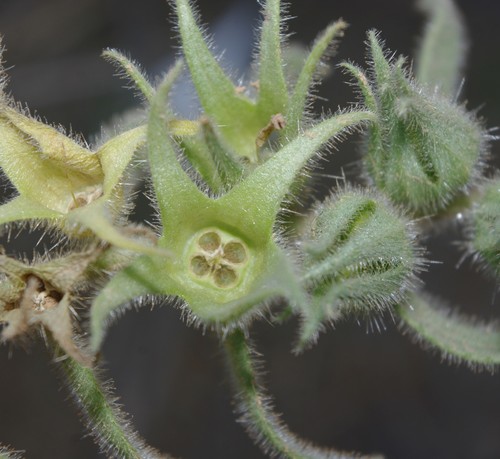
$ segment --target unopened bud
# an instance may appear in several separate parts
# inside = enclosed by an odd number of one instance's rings
[[[356,75],[366,101],[377,114],[377,120],[370,128],[365,159],[365,166],[370,177],[378,188],[388,194],[392,201],[405,207],[415,215],[429,215],[444,209],[467,188],[478,174],[480,159],[484,146],[484,131],[479,122],[462,107],[435,93],[427,93],[410,78],[404,68],[404,58],[393,62],[388,60],[375,34],[370,32],[369,43],[373,69],[373,79],[370,84],[366,78]],[[352,67],[346,66],[353,74]]]
[[[473,212],[472,245],[473,252],[479,255],[481,260],[486,263],[486,267],[493,272],[497,278],[500,274],[500,179],[498,178],[488,183],[483,189],[482,195],[477,202]]]
[[[415,271],[421,262],[409,223],[389,204],[375,193],[353,189],[347,189],[328,199],[317,208],[308,222],[303,244],[304,252],[304,279],[312,298],[312,309],[311,318],[306,318],[303,340],[308,341],[315,337],[323,322],[334,320],[344,313],[351,311],[365,314],[375,311],[380,311],[395,304],[403,299],[407,290],[413,286],[415,278]]]

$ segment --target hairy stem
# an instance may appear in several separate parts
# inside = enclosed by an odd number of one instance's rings
[[[102,384],[93,369],[83,366],[71,357],[62,355],[62,351],[56,348],[58,367],[62,373],[70,390],[72,397],[79,408],[89,431],[103,454],[110,458],[131,459],[141,459],[168,458],[169,456],[161,454],[149,446],[131,429],[130,422],[126,416],[110,395],[111,383]]]
[[[241,415],[241,420],[250,436],[257,442],[264,452],[273,457],[301,459],[326,459],[381,458],[381,456],[364,456],[357,454],[319,448],[295,436],[281,421],[279,417],[272,409],[270,400],[259,386],[255,369],[254,354],[241,330],[236,330],[229,335],[224,342],[227,353],[229,366],[237,392],[237,409]]]
[[[475,319],[459,314],[445,305],[438,299],[427,294],[420,293],[410,296],[410,306],[399,306],[396,311],[402,321],[401,327],[414,335],[417,341],[421,342],[426,346],[439,350],[445,359],[451,362],[464,363],[474,370],[488,369],[492,371],[500,365],[500,330],[497,324],[490,324],[478,323]]]
[[[15,451],[13,450],[9,447],[4,446],[0,444],[0,459],[22,459],[23,456],[21,451]]]

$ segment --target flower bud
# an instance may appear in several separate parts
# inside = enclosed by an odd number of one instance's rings
[[[306,229],[302,244],[304,253],[304,280],[312,298],[311,311],[306,318],[302,338],[303,343],[313,339],[321,327],[322,322],[334,320],[349,311],[364,314],[382,310],[397,303],[403,299],[407,290],[413,286],[415,278],[415,271],[421,263],[418,250],[415,246],[410,224],[388,203],[376,193],[354,189],[347,189],[331,197],[318,206],[306,225]]]
[[[369,85],[367,80],[356,74],[366,101],[377,114],[377,121],[371,125],[364,162],[367,171],[376,186],[387,194],[393,202],[403,206],[416,215],[428,215],[444,209],[467,188],[478,174],[481,154],[484,146],[484,131],[479,122],[462,107],[435,93],[427,93],[410,78],[403,67],[404,59],[392,62],[387,59],[374,33],[370,33],[369,41],[373,70],[373,81]]]
[[[500,274],[500,179],[496,178],[490,182],[483,188],[483,192],[476,205],[473,212],[472,235],[472,252],[477,253],[488,269],[493,272],[497,278]]]

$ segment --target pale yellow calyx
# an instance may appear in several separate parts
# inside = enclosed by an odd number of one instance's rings
[[[42,160],[49,160],[60,167],[73,171],[77,171],[86,175],[93,176],[98,176],[102,174],[101,167],[99,160],[95,154],[74,140],[53,127],[34,119],[24,115],[9,107],[4,107],[1,111],[1,115],[4,121],[17,129],[20,136],[24,137],[24,140],[32,145],[34,154],[36,152]]]
[[[21,196],[31,202],[35,202],[48,209],[64,214],[73,208],[82,206],[94,199],[95,191],[103,183],[104,175],[98,156],[71,138],[52,127],[25,115],[8,106],[0,107],[0,167]]]

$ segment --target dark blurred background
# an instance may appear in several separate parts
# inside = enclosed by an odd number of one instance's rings
[[[390,318],[384,318],[385,331],[369,332],[370,324],[348,321],[322,335],[317,346],[298,358],[289,353],[298,327],[295,320],[279,328],[264,321],[254,324],[251,331],[268,372],[264,378],[280,412],[293,431],[321,445],[366,452],[382,452],[392,459],[459,458],[489,459],[500,458],[500,377],[441,363],[440,356],[425,352],[400,333]],[[163,72],[179,50],[169,5],[163,0],[0,0],[0,31],[7,49],[4,56],[10,79],[8,88],[16,100],[27,104],[32,111],[91,139],[105,122],[139,103],[114,75],[114,69],[98,56],[106,46],[128,51],[153,77]],[[221,347],[212,335],[184,326],[178,311],[168,305],[151,310],[129,311],[111,329],[104,348],[106,374],[115,381],[116,391],[139,432],[151,445],[183,458],[263,458],[233,417],[230,388]],[[91,438],[85,435],[75,410],[53,367],[41,340],[28,349],[0,347],[0,441],[26,451],[26,457],[35,459],[100,458]],[[291,41],[307,45],[330,20],[342,17],[351,24],[334,62],[346,59],[364,63],[366,29],[379,29],[391,50],[412,56],[424,21],[411,0],[337,0],[295,0],[289,8]],[[458,1],[470,31],[471,44],[463,96],[470,109],[478,109],[489,127],[500,126],[500,56],[499,52],[500,3],[489,0]],[[445,297],[460,310],[490,320],[498,316],[499,302],[495,302],[495,284],[479,277],[467,261],[458,270],[454,267],[461,255],[453,243],[459,236],[453,227],[426,241],[431,259],[446,262],[432,265],[423,277],[430,290]],[[256,0],[198,0],[202,16],[235,77],[248,71],[258,17]],[[318,110],[333,110],[355,99],[340,72],[335,71],[319,90]],[[359,141],[352,139],[340,147],[327,168],[327,173],[354,172]],[[176,99],[178,112],[196,114],[191,97]],[[22,243],[23,233],[8,248],[10,253],[29,251]],[[333,182],[316,182],[317,195],[322,196]],[[493,155],[499,157],[498,145],[492,146]],[[3,187],[5,196],[12,191]]]

